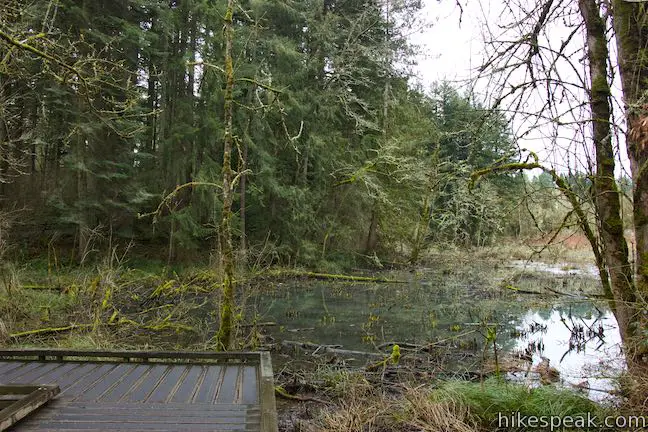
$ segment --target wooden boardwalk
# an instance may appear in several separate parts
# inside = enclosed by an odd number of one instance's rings
[[[0,350],[0,385],[59,385],[60,393],[49,402],[12,427],[11,431],[248,431],[275,432],[277,428],[272,371],[268,353],[78,352],[58,350],[24,350],[16,351]]]

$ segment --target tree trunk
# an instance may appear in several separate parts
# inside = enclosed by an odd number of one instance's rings
[[[247,251],[248,247],[247,230],[246,222],[247,222],[246,202],[247,184],[247,177],[245,173],[247,169],[249,143],[251,140],[251,132],[254,110],[250,110],[248,114],[244,136],[242,144],[239,171],[241,171],[239,192],[240,220],[240,249],[239,253],[241,262],[238,264],[245,265],[247,262]],[[254,96],[258,88],[254,84],[248,93],[247,100],[247,106],[252,107],[254,103]],[[252,55],[253,59],[256,51],[253,48]]]
[[[378,225],[377,204],[374,204],[371,215],[371,219],[366,241],[365,248],[365,255],[371,255],[375,253],[376,247],[378,243]]]
[[[410,263],[414,265],[418,262],[425,238],[427,235],[429,225],[431,217],[431,196],[432,190],[424,198],[423,206],[419,221],[415,229],[413,245],[410,257]]]
[[[170,269],[175,259],[175,249],[174,245],[175,227],[175,219],[171,216],[170,228],[168,245],[167,258],[167,269]]]
[[[86,164],[86,137],[82,134],[81,130],[77,130],[74,142],[75,146],[74,150],[75,162],[76,167],[74,172],[76,184],[76,193],[75,200],[76,208],[78,248],[76,252],[76,259],[79,264],[84,264],[89,243],[89,226],[87,210],[88,198]],[[83,112],[84,105],[81,101],[77,101],[78,105],[79,113]]]
[[[389,28],[390,22],[390,12],[391,5],[390,0],[386,0],[384,7],[385,11],[385,16],[387,27],[385,31],[384,38],[385,61],[383,66],[385,74],[385,81],[383,89],[382,112],[382,137],[383,145],[387,147],[389,139],[389,123],[388,119],[389,113],[389,102],[391,86],[390,77],[392,57],[389,47],[390,39],[390,32]],[[378,236],[379,218],[378,220],[379,203],[377,199],[374,199],[369,230],[367,236],[365,251],[366,255],[374,254],[379,240]]]
[[[148,100],[148,108],[152,113],[148,118],[148,133],[147,146],[149,153],[154,154],[157,147],[157,119],[158,115],[155,111],[159,108],[158,95],[158,82],[156,60],[157,60],[151,52],[148,68],[148,82],[147,86]],[[151,32],[157,31],[157,20],[153,17],[151,20]]]
[[[618,59],[628,127],[630,131],[637,131],[639,120],[647,114],[645,105],[641,107],[638,104],[645,91],[648,80],[648,64],[645,60],[646,45],[648,44],[648,16],[646,4],[633,3],[622,0],[614,0],[612,4],[618,55]],[[634,186],[633,208],[636,239],[637,277],[637,289],[644,297],[648,299],[648,172],[645,168],[648,158],[648,146],[642,145],[640,134],[629,133],[626,138],[628,154],[630,160]]]
[[[645,303],[648,299],[648,168],[648,131],[643,125],[648,114],[648,105],[638,106],[648,87],[648,64],[645,60],[648,42],[648,5],[620,0],[612,0],[613,22],[617,46],[620,75],[624,99],[626,120],[628,127],[626,141],[633,179],[633,214],[635,235],[636,277],[635,296]],[[629,365],[633,371],[648,374],[644,367],[648,361],[648,350],[643,340],[638,340],[626,344],[629,351],[627,356]],[[640,331],[647,327],[646,319],[638,315],[630,316],[629,331],[640,338]]]
[[[221,262],[223,271],[222,296],[220,311],[220,326],[217,338],[219,350],[229,350],[232,344],[233,316],[235,305],[234,297],[235,291],[234,273],[235,263],[232,238],[231,225],[233,194],[232,183],[233,171],[231,165],[231,161],[233,142],[233,99],[234,77],[232,53],[233,37],[233,22],[234,0],[228,0],[224,21],[225,51],[225,76],[226,82],[224,100],[224,117],[225,125],[222,172],[223,177],[222,194],[222,209],[220,231]]]
[[[610,92],[607,67],[608,53],[605,24],[600,15],[599,8],[595,0],[579,0],[579,8],[586,27],[590,79],[591,81],[589,94],[597,168],[594,180],[595,201],[604,258],[613,296],[612,306],[618,322],[622,339],[627,339],[635,299],[632,270],[628,258],[628,248],[624,235],[624,228],[621,216],[620,196],[615,179],[615,162],[612,142]]]
[[[248,144],[247,139],[244,139],[242,146],[242,152],[241,171],[242,173],[240,179],[240,227],[241,231],[240,240],[240,257],[243,263],[242,265],[247,262],[247,238],[246,229],[247,231],[246,222],[246,200],[247,178],[244,172],[247,168],[248,148]],[[250,126],[252,113],[250,114],[250,118],[248,122],[248,130]]]
[[[6,185],[7,183],[5,179],[8,175],[9,167],[8,158],[4,157],[0,157],[0,198],[7,194]],[[0,152],[8,151],[9,148],[8,143],[9,138],[6,133],[7,129],[7,125],[4,116],[0,116]],[[5,83],[0,75],[0,106],[4,107],[8,105],[5,96]]]

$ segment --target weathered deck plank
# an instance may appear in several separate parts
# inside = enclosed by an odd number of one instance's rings
[[[216,396],[216,403],[224,403],[228,404],[237,402],[238,392],[240,388],[238,384],[238,380],[240,368],[226,367],[222,380],[220,383],[219,390]]]
[[[7,373],[3,373],[3,378],[4,382],[9,383],[14,383],[18,381],[20,377],[25,374],[38,368],[39,364],[31,362],[32,363],[25,363],[21,365],[21,367],[16,368]]]
[[[200,366],[190,366],[190,369],[180,385],[173,396],[170,402],[174,402],[189,403],[192,399],[196,391],[198,384],[199,377],[204,373],[204,368]]]
[[[0,386],[0,395],[3,396],[3,401],[8,403],[3,405],[0,414],[0,431],[4,431],[11,427],[34,411],[39,408],[60,392],[59,387],[54,385],[48,386],[40,386],[9,385],[5,386]]]
[[[46,365],[36,365],[36,368],[22,374],[14,379],[14,382],[21,383],[25,383],[40,382],[42,377],[48,374],[58,367],[62,366],[62,364],[51,363]]]
[[[129,376],[119,381],[109,390],[102,395],[100,399],[101,403],[110,402],[116,402],[123,398],[130,388],[141,379],[144,374],[148,372],[151,366],[145,365],[137,365]]]
[[[224,367],[216,366],[218,367],[206,368],[201,380],[198,383],[199,388],[193,401],[195,403],[213,403],[217,391],[225,369]]]
[[[229,353],[217,355],[213,353],[176,353],[176,359],[168,352],[159,353],[141,352],[95,352],[97,359],[91,359],[93,353],[76,353],[69,351],[45,351],[35,350],[19,353],[18,358],[2,358],[12,354],[5,350],[0,350],[0,383],[57,384],[62,392],[46,406],[14,426],[14,431],[135,431],[250,431],[277,432],[276,412],[271,372],[268,377],[269,356],[258,353],[237,353],[229,359]]]

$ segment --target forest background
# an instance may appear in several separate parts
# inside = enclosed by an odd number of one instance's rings
[[[410,87],[410,63],[414,52],[408,44],[408,33],[421,24],[414,19],[421,2],[391,2],[389,11],[377,2],[255,2],[237,4],[234,16],[234,163],[237,173],[234,204],[233,232],[240,263],[351,267],[359,263],[405,259],[416,262],[425,246],[442,243],[465,246],[491,244],[506,236],[530,235],[536,226],[549,232],[561,222],[559,195],[547,176],[530,180],[517,172],[486,179],[470,190],[469,174],[477,168],[516,158],[516,146],[505,115],[487,108],[476,96],[442,82],[428,89]],[[104,256],[106,250],[128,248],[131,259],[159,260],[169,266],[179,262],[218,262],[218,235],[223,198],[217,185],[222,177],[225,77],[223,71],[225,5],[201,1],[60,2],[9,3],[3,18],[3,32],[31,48],[32,52],[3,44],[0,191],[3,253],[24,260],[53,253],[61,263],[83,264]],[[567,177],[587,188],[586,174],[564,173]]]

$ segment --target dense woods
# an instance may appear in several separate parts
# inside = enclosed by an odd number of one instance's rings
[[[466,86],[441,81],[425,89],[414,84],[412,69],[417,47],[410,44],[410,34],[421,29],[419,0],[167,0],[32,0],[0,1],[0,260],[0,272],[6,292],[0,311],[14,310],[15,263],[47,262],[47,278],[62,268],[95,272],[59,289],[61,297],[89,310],[82,323],[35,330],[38,335],[124,325],[142,331],[215,332],[215,349],[258,347],[257,322],[244,323],[239,288],[275,265],[279,275],[381,283],[395,280],[332,274],[344,270],[412,269],[409,284],[418,276],[417,265],[431,259],[430,249],[474,252],[474,248],[531,239],[530,255],[539,255],[548,244],[579,231],[591,249],[601,291],[616,319],[630,370],[648,382],[647,306],[648,284],[648,126],[646,46],[648,39],[648,3],[640,1],[550,0],[531,2],[502,1],[505,11],[488,34],[478,81]],[[160,270],[153,277],[124,282],[114,260],[143,267],[153,262]],[[492,347],[499,376],[497,329],[487,318],[477,325],[483,326],[486,350]],[[218,317],[200,329],[182,322],[191,312],[203,319],[205,308],[219,309]],[[185,282],[174,270],[187,263],[212,271]],[[502,276],[495,289],[537,296],[537,290],[521,291]],[[244,326],[254,327],[248,341],[232,343]],[[3,331],[1,319],[0,334],[16,340],[35,332]],[[550,290],[553,294],[579,299],[588,293]],[[523,147],[539,135],[543,148],[536,152]],[[325,324],[333,323],[322,291]],[[514,261],[508,252],[491,270]],[[455,285],[472,294],[472,281]],[[365,331],[380,319],[371,312]],[[185,299],[192,286],[195,304]],[[455,270],[443,269],[441,281]],[[590,328],[592,338],[604,336]],[[290,273],[296,266],[309,271]]]
[[[293,1],[238,2],[234,7],[232,57],[233,62],[231,160],[223,164],[227,81],[225,58],[224,4],[201,1],[165,2],[153,1],[14,2],[6,5],[2,17],[2,159],[0,191],[4,239],[26,258],[53,248],[80,264],[112,246],[133,243],[133,253],[172,262],[218,255],[223,196],[218,188],[228,163],[231,168],[234,247],[242,259],[313,265],[328,259],[356,260],[364,256],[382,256],[398,248],[416,262],[422,246],[433,240],[482,245],[515,228],[506,217],[522,177],[506,176],[479,184],[477,191],[469,191],[466,179],[472,169],[512,155],[513,144],[505,118],[445,83],[430,91],[408,87],[410,51],[405,34],[415,25],[419,2]]]

